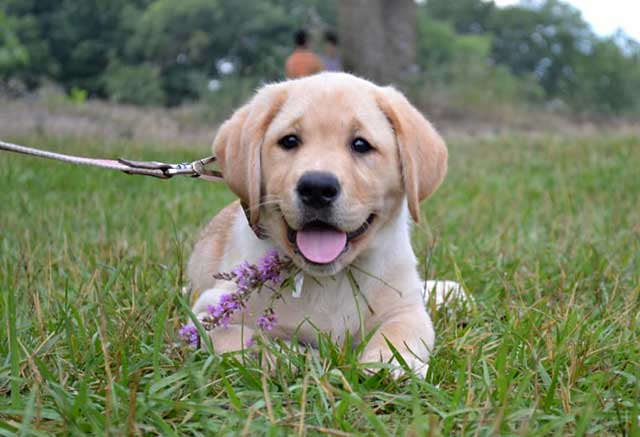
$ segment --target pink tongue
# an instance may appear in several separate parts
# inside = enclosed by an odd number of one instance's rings
[[[342,252],[346,244],[347,236],[345,232],[327,228],[323,229],[317,229],[298,230],[296,237],[296,243],[298,248],[305,258],[313,262],[321,264],[328,264],[335,260]]]

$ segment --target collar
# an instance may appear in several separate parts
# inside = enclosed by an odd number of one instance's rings
[[[267,238],[267,236],[262,227],[257,223],[251,223],[250,219],[250,215],[249,208],[244,202],[240,202],[247,221],[250,227],[258,239],[263,240]]]

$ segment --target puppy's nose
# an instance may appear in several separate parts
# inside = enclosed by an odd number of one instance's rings
[[[340,185],[338,180],[333,174],[326,172],[320,172],[315,171],[304,173],[298,182],[296,189],[300,198],[305,205],[318,209],[330,206],[338,197],[340,193]]]

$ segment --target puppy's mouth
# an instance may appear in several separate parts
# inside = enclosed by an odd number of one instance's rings
[[[366,232],[375,219],[375,215],[371,214],[363,224],[355,230],[350,232],[343,231],[325,222],[318,220],[313,221],[306,224],[299,230],[294,230],[287,223],[287,236],[290,242],[295,245],[298,252],[303,256],[305,260],[311,263],[324,265],[334,262],[348,247],[349,243],[356,240]]]

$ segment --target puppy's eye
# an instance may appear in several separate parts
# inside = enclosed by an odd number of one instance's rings
[[[352,150],[358,153],[362,153],[362,154],[370,152],[373,148],[367,141],[359,137],[354,139],[351,145]]]
[[[301,142],[299,138],[295,135],[286,135],[279,140],[278,143],[283,149],[288,150],[295,148],[300,145]]]

